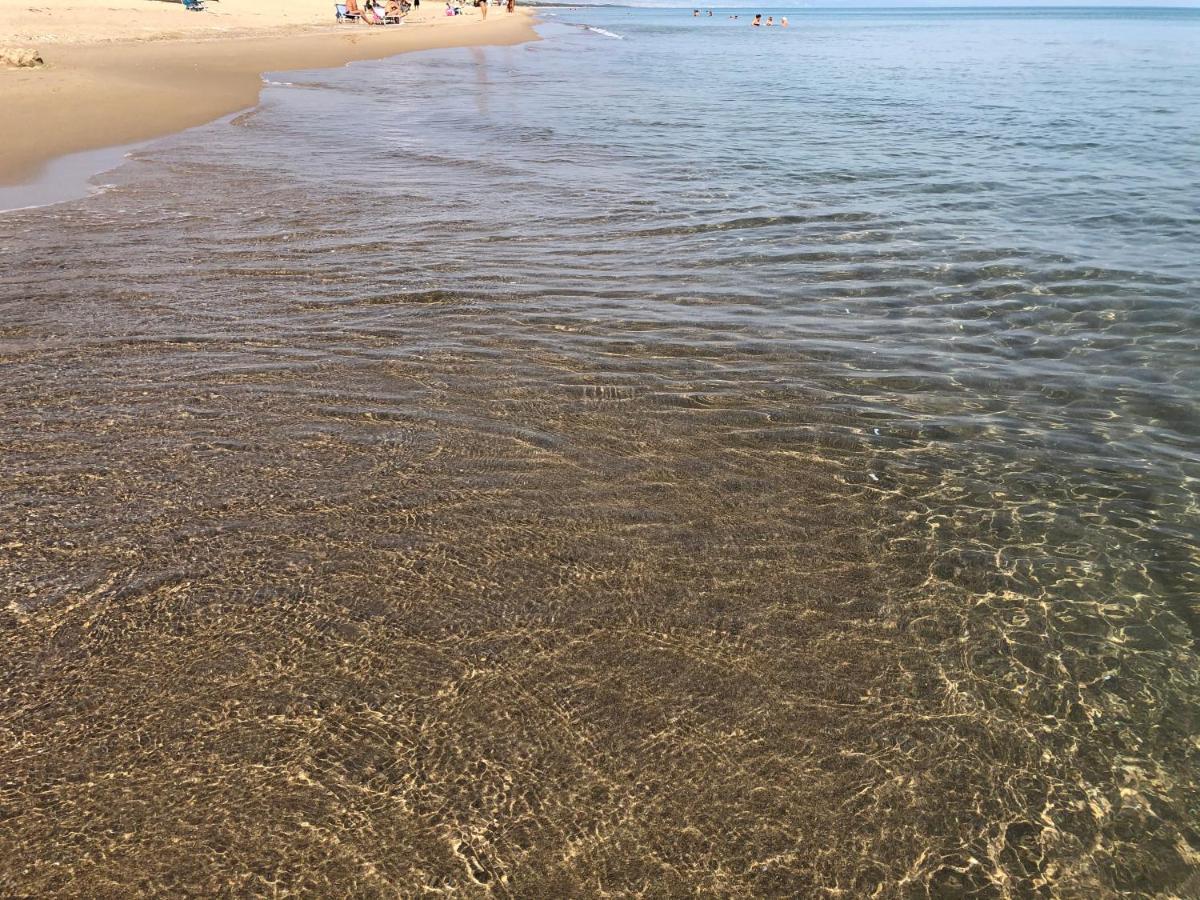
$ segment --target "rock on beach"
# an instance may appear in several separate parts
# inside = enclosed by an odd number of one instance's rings
[[[20,68],[30,68],[43,66],[44,62],[39,52],[35,49],[30,48],[0,47],[0,66]]]

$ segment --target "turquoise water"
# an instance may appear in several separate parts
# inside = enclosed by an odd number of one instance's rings
[[[258,569],[243,570],[243,549],[214,544],[197,583],[225,598],[291,590],[286,622],[340,622],[368,601],[405,611],[386,626],[426,637],[428,609],[489,636],[527,629],[564,656],[523,668],[526,649],[488,650],[518,673],[487,688],[577,756],[520,766],[420,693],[411,701],[458,742],[437,778],[508,769],[508,785],[465,812],[442,812],[460,837],[445,861],[419,841],[407,846],[426,874],[385,870],[393,888],[494,879],[517,896],[666,885],[723,895],[1050,896],[1200,895],[1200,771],[1197,754],[1200,486],[1200,11],[1144,9],[762,10],[791,19],[790,29],[750,29],[751,10],[547,10],[537,44],[411,55],[337,70],[273,75],[258,109],[139,151],[98,197],[0,217],[0,339],[14,471],[0,523],[20,532],[34,507],[88,523],[81,563],[46,552],[22,558],[21,610],[66,604],[138,542],[144,523],[271,488],[237,520],[256,537]],[[150,507],[107,506],[85,516],[60,472],[117,472]],[[406,459],[414,513],[383,521],[354,504]],[[317,547],[272,524],[299,502],[322,514]],[[244,476],[196,461],[224,441],[240,449]],[[420,581],[374,578],[414,555],[431,560]],[[322,456],[337,441],[375,455],[360,466]],[[566,649],[621,634],[620,648],[577,659]],[[376,806],[337,820],[371,822],[363,846],[385,832]],[[498,712],[483,730],[508,735],[517,726]]]

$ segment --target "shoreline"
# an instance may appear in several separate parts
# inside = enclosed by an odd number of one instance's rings
[[[0,69],[0,121],[5,121],[9,136],[0,145],[0,187],[33,183],[51,162],[73,154],[146,142],[198,126],[254,106],[258,101],[266,73],[328,68],[415,51],[482,45],[511,45],[537,39],[532,11],[519,9],[513,16],[498,9],[484,22],[475,15],[422,21],[400,27],[333,26],[248,34],[49,45],[41,49],[47,65],[34,69]]]

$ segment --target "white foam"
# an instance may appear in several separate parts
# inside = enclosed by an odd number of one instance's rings
[[[624,40],[624,36],[617,34],[595,26],[585,25],[585,29],[592,32],[620,40]]]

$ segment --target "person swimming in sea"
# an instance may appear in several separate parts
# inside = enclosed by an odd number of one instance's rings
[[[773,20],[773,16],[768,15],[765,25],[772,28],[775,24]]]
[[[788,27],[788,20],[786,16],[782,17],[779,23],[780,27]]]
[[[761,14],[756,14],[751,24],[755,27],[758,27],[762,25],[761,18],[762,18]]]

